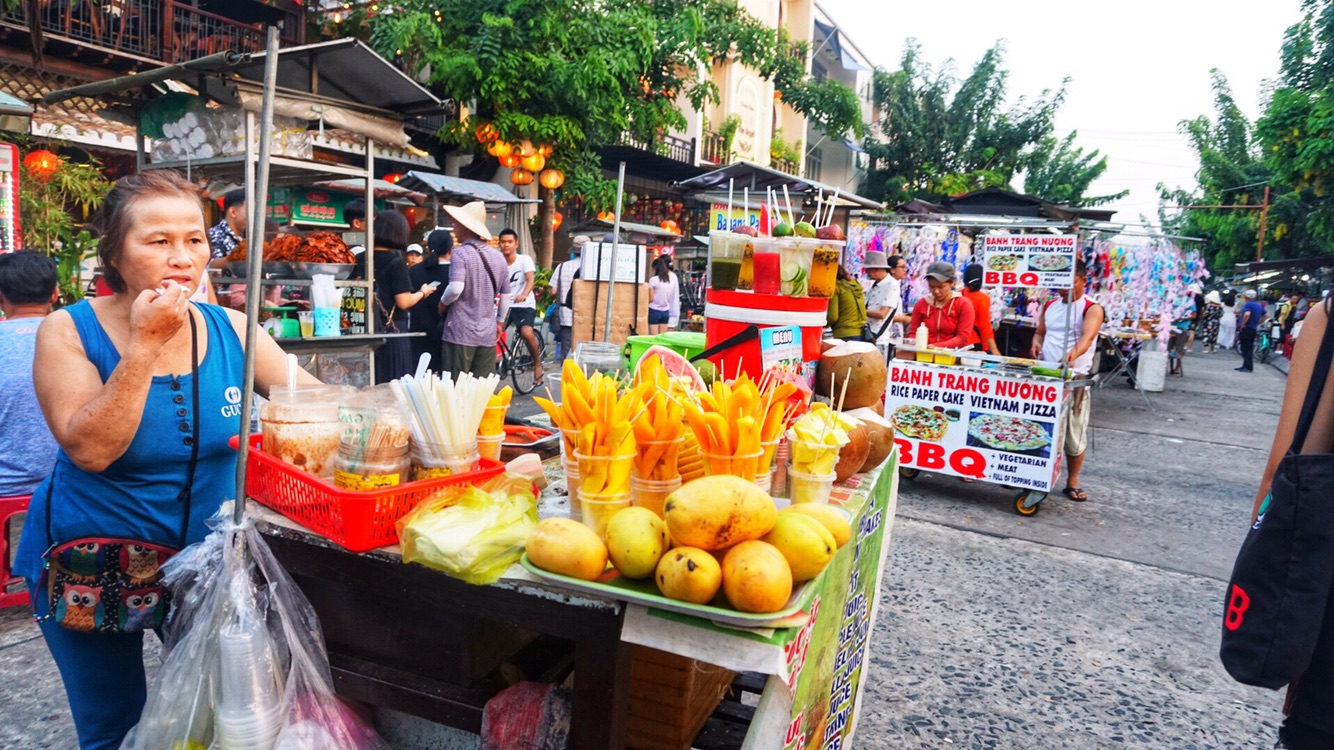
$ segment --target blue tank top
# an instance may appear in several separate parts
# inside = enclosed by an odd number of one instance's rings
[[[223,501],[234,497],[236,454],[228,440],[238,434],[244,359],[241,343],[224,308],[196,303],[205,323],[199,327],[200,349],[206,350],[198,368],[200,415],[193,414],[191,373],[153,377],[137,432],[125,453],[99,474],[82,470],[60,449],[53,474],[34,490],[15,560],[14,571],[28,580],[33,591],[42,570],[42,556],[52,545],[83,537],[120,537],[179,547],[185,506],[178,498],[187,478],[195,418],[199,419],[200,442],[185,544],[199,541],[209,532],[204,521],[215,514]],[[91,305],[85,301],[66,308],[74,321],[85,352],[106,382],[120,361],[120,354],[98,321]],[[50,514],[50,537],[47,533],[48,510]]]

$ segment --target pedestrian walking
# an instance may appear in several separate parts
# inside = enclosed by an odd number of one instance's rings
[[[475,201],[462,206],[446,206],[445,210],[455,221],[454,232],[459,241],[451,254],[450,281],[441,298],[440,308],[445,318],[442,332],[444,369],[451,373],[470,372],[477,377],[487,377],[495,372],[497,360],[496,345],[508,315],[510,286],[506,262],[501,252],[487,243],[493,238],[486,224],[486,209],[483,201]]]
[[[1236,344],[1237,330],[1237,296],[1234,290],[1228,290],[1222,297],[1223,310],[1219,325],[1219,334],[1217,344],[1218,348],[1225,350],[1232,350]]]
[[[1217,348],[1223,309],[1221,296],[1218,291],[1214,290],[1205,295],[1206,302],[1200,326],[1203,353],[1213,353]]]
[[[1257,301],[1257,292],[1253,289],[1247,289],[1243,295],[1245,302],[1243,306],[1239,323],[1239,337],[1243,364],[1235,370],[1248,373],[1253,371],[1254,349],[1259,327],[1266,316],[1265,307]]]

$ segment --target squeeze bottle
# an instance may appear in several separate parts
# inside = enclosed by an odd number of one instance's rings
[[[919,349],[926,349],[928,344],[928,331],[925,323],[920,323],[915,333],[915,347]]]

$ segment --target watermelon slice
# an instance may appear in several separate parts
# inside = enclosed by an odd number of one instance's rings
[[[673,379],[681,382],[692,390],[698,391],[706,388],[704,381],[696,369],[686,358],[676,351],[660,345],[652,345],[644,352],[636,366],[635,375],[636,382],[638,381],[640,368],[644,367],[646,362],[656,355],[660,364]]]

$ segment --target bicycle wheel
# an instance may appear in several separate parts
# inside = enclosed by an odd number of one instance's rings
[[[525,341],[521,336],[515,336],[508,349],[508,358],[510,365],[510,375],[515,391],[522,395],[527,395],[536,389],[534,363]]]

